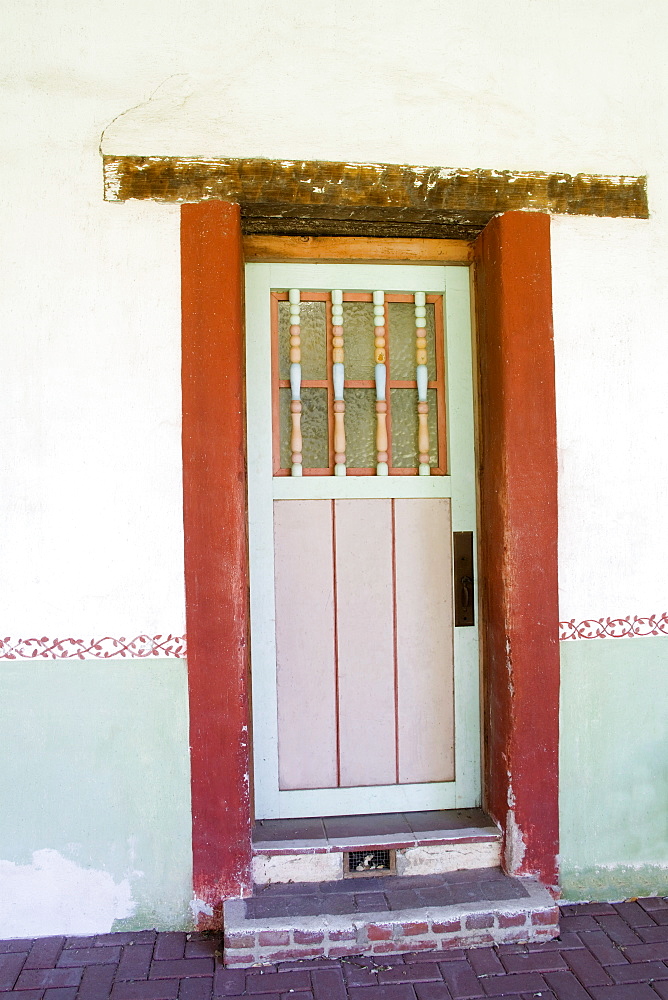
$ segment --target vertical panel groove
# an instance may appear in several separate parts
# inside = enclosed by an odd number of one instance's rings
[[[396,566],[396,533],[395,500],[391,499],[391,507],[392,583],[393,621],[393,672],[394,694],[394,720],[395,742],[395,781],[399,784],[399,722],[398,661],[397,638],[397,589]]]
[[[339,650],[338,627],[338,604],[337,571],[336,524],[336,503],[332,500],[331,505],[332,540],[332,568],[333,602],[334,646],[335,688],[335,715],[336,737],[336,786],[340,786],[341,771],[340,750],[340,710],[339,677]]]

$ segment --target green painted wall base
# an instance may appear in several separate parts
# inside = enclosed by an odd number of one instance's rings
[[[617,901],[635,897],[668,896],[668,867],[646,866],[631,867],[619,865],[610,868],[570,869],[562,874],[562,892],[565,899],[577,901],[588,900],[598,900]]]
[[[642,895],[668,895],[668,637],[566,641],[561,643],[560,830],[561,848],[561,884],[565,899],[618,899]]]
[[[147,928],[182,929],[190,927],[192,868],[186,662],[182,660],[0,661],[0,803],[0,879],[14,899],[14,907],[0,910],[0,937]]]
[[[0,937],[144,928],[185,929],[191,927],[191,837],[186,664],[182,660],[1,662],[0,667],[0,802],[0,883],[9,886],[13,906],[0,909]],[[561,646],[561,886],[566,899],[618,899],[641,895],[668,895],[668,637],[563,642]]]

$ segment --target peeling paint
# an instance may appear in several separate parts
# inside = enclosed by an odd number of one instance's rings
[[[506,662],[506,669],[508,676],[508,686],[511,698],[511,700],[514,695],[513,670],[511,642],[509,636],[506,636],[505,642]]]
[[[190,902],[189,907],[193,920],[197,926],[199,917],[214,917],[214,910],[212,906],[204,900],[195,897]]]
[[[505,869],[509,873],[514,873],[520,870],[526,851],[526,846],[523,833],[516,821],[515,817],[515,813],[513,809],[509,809],[506,818],[506,824],[504,850]]]
[[[500,866],[501,860],[499,839],[489,842],[485,842],[424,846],[396,851],[397,875],[405,876],[439,874],[444,872]]]
[[[330,854],[283,855],[266,855],[258,854],[254,856],[252,864],[253,881],[258,885],[264,885],[276,882],[316,882],[343,879],[343,855],[338,852]]]
[[[114,164],[105,172],[104,181],[104,198],[108,201],[115,201],[120,200],[122,179],[118,164]]]
[[[0,861],[0,938],[41,936],[55,930],[63,935],[109,933],[115,921],[132,916],[136,907],[129,880],[125,878],[117,884],[107,871],[81,867],[64,857],[57,850],[44,849],[33,852],[32,864],[22,865],[4,860]]]

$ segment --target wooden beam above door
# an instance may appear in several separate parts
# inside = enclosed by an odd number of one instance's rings
[[[288,160],[108,155],[104,157],[105,200],[149,199],[164,202],[194,202],[216,199],[239,203],[244,234],[311,236],[348,236],[474,239],[495,215],[516,209],[561,214],[648,218],[646,177],[462,169],[394,164]]]
[[[243,236],[243,249],[246,262],[279,261],[306,261],[358,263],[374,261],[391,263],[410,262],[429,264],[467,264],[473,261],[473,243],[463,240],[398,238],[390,239],[376,239],[364,237],[281,236],[256,234]]]

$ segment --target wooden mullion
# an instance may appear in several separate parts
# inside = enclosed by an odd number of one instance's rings
[[[328,383],[327,380],[303,379],[301,382],[302,387],[327,388]],[[278,381],[278,386],[281,388],[290,388],[290,381],[282,379]]]
[[[270,301],[271,317],[271,377],[272,387],[271,391],[272,415],[272,450],[273,458],[272,467],[275,475],[281,468],[280,447],[280,411],[279,388],[289,386],[289,381],[278,380],[279,368],[279,350],[278,346],[279,312],[278,304],[281,299],[280,293],[272,292]]]
[[[300,290],[300,302],[319,301],[327,301],[329,293],[325,291],[309,290]],[[288,301],[288,291],[283,291],[273,290],[271,294],[279,301]]]
[[[328,467],[320,468],[310,468],[303,470],[302,478],[307,478],[311,476],[331,476],[331,471]],[[272,473],[276,477],[291,477],[291,470],[283,467]]]
[[[436,360],[436,385],[428,384],[429,388],[437,388],[437,433],[438,455],[438,471],[434,470],[434,474],[447,474],[449,457],[447,447],[446,383],[444,345],[445,333],[443,311],[443,296],[427,296],[427,302],[433,301],[434,305]]]
[[[388,475],[393,475],[392,454],[392,419],[391,396],[391,381],[390,377],[391,371],[391,334],[389,320],[389,305],[390,301],[398,301],[396,297],[385,295],[385,319],[386,341],[386,361],[387,383],[386,391],[387,409],[386,423],[387,427],[388,449]]]

